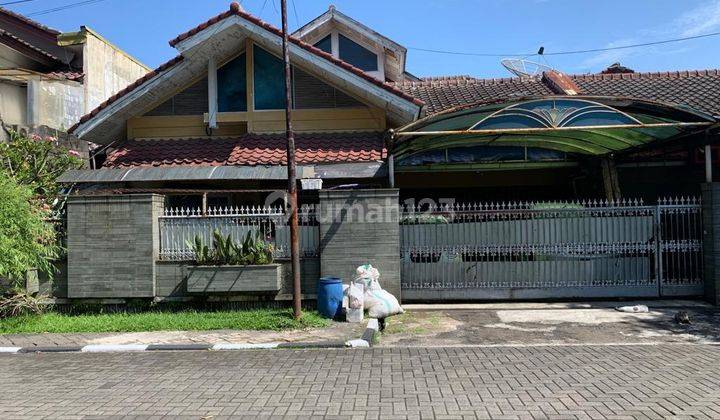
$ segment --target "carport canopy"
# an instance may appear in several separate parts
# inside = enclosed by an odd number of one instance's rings
[[[453,109],[426,117],[393,132],[390,141],[390,150],[398,165],[443,164],[512,161],[536,162],[564,160],[570,155],[592,157],[616,155],[690,136],[702,134],[712,126],[718,124],[719,118],[684,106],[631,98],[576,96],[544,96],[519,98],[489,103],[481,103]]]

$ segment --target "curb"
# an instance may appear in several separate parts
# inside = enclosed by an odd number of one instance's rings
[[[0,347],[0,354],[59,353],[68,353],[72,352],[89,353],[145,352],[150,351],[223,351],[265,349],[327,349],[356,348],[371,347],[375,334],[378,330],[378,323],[376,319],[370,319],[361,338],[343,342],[339,341],[321,342],[282,342],[260,343],[225,343],[209,344],[203,343],[181,344],[97,344],[81,346],[45,346],[23,347]]]
[[[372,318],[368,320],[367,326],[362,335],[360,339],[352,340],[345,343],[347,347],[354,348],[367,348],[372,347],[375,336],[379,331],[379,324],[377,319],[372,319]]]

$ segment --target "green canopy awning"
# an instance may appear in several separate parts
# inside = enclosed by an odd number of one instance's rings
[[[629,98],[574,96],[551,96],[547,97],[528,97],[498,102],[477,104],[450,110],[421,119],[392,133],[390,151],[401,166],[404,162],[412,165],[426,163],[446,164],[483,162],[485,158],[492,162],[502,159],[508,161],[518,161],[516,148],[523,148],[525,162],[531,159],[564,160],[563,156],[573,155],[598,157],[622,153],[700,133],[719,122],[716,117],[682,106]]]

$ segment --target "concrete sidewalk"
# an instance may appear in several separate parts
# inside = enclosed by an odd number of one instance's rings
[[[53,333],[31,334],[16,334],[0,335],[0,347],[51,347],[56,346],[63,347],[97,345],[132,345],[167,344],[171,345],[186,344],[232,344],[291,343],[342,342],[362,336],[366,326],[366,322],[353,324],[347,323],[333,322],[330,327],[313,329],[282,331],[217,330],[211,331],[166,331],[119,333],[83,333],[61,334]]]

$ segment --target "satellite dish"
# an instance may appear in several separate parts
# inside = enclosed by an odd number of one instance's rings
[[[505,58],[501,60],[501,64],[509,71],[515,75],[521,77],[534,77],[542,75],[543,72],[553,70],[553,68],[547,65],[525,59],[513,58]]]

